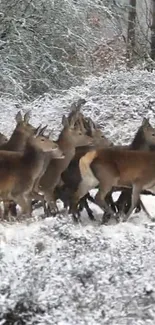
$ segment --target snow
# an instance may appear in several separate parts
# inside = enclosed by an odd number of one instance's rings
[[[81,225],[74,225],[70,216],[65,213],[53,218],[33,220],[0,224],[0,324],[53,325],[84,325],[155,325],[155,224],[146,218],[143,212],[133,215],[128,222],[117,224],[113,222],[106,226],[100,226],[101,209],[91,204],[97,221],[91,223],[83,211]],[[81,97],[86,98],[87,102],[83,109],[84,113],[93,117],[115,143],[129,143],[140,124],[144,116],[151,118],[151,124],[155,123],[155,78],[154,73],[135,70],[131,72],[122,71],[87,79],[85,84],[53,97],[48,94],[28,104],[15,101],[5,97],[0,98],[0,107],[1,131],[9,135],[14,127],[14,116],[20,107],[24,112],[28,109],[32,109],[32,121],[36,126],[41,122],[49,125],[56,137],[59,131],[62,114],[68,112],[71,103]],[[155,208],[154,196],[142,196],[143,201],[154,218]],[[42,210],[36,210],[35,215],[37,219]]]

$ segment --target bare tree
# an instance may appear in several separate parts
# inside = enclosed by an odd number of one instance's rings
[[[135,47],[136,42],[135,37],[136,39],[136,30],[135,32],[136,24],[136,0],[130,0],[129,6],[128,19],[127,37],[127,55],[128,65],[131,66],[133,59]]]
[[[153,60],[155,60],[155,0],[151,0],[151,5],[152,3],[151,10],[152,21],[151,28],[151,53],[150,55]]]
[[[108,0],[104,1],[92,0],[80,0],[76,1],[70,0],[59,0],[55,1],[51,0],[30,0],[26,1],[20,0],[0,0],[0,81],[0,94],[12,95],[21,96],[27,99],[49,92],[56,92],[80,84],[88,74],[96,72],[96,68],[92,67],[92,56],[96,48],[102,43],[112,39],[120,33],[117,21]]]

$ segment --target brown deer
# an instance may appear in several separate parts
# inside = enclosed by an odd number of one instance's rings
[[[99,159],[94,157],[95,153],[102,152],[102,150],[96,150],[96,151],[88,153],[83,157],[81,158],[80,163],[80,170],[82,174],[82,179],[83,179],[79,186],[78,190],[75,195],[75,200],[76,204],[79,197],[83,197],[84,193],[88,193],[86,192],[95,186],[93,184],[97,184],[99,183],[98,178],[93,175],[97,175],[92,172],[92,169],[94,165],[94,164],[98,166],[100,164],[98,163],[94,163]],[[147,139],[145,149],[148,147],[152,147],[149,149],[153,149],[155,133],[153,128],[149,125],[148,126],[148,131],[146,127],[146,131],[145,129],[147,136]],[[124,151],[131,152],[123,147],[123,151],[121,147],[113,147],[113,149],[108,149],[110,150],[106,152],[111,152],[115,151],[120,153],[121,154],[122,151],[122,157]],[[101,189],[97,195],[96,200],[99,205],[101,205],[99,201],[100,193],[102,193]],[[108,208],[106,203],[104,201],[104,206],[106,206],[106,210]],[[123,186],[126,185],[126,184],[121,184],[121,181],[119,185],[119,186]],[[129,187],[132,185],[132,181],[131,184],[128,184],[127,185]],[[113,184],[113,186],[118,186],[118,184]],[[143,207],[146,213],[147,212],[144,206]],[[104,169],[100,165],[100,169]],[[110,173],[107,172],[107,177]],[[144,155],[146,154],[147,156],[147,152],[145,153],[144,151]],[[73,210],[75,211],[75,204]],[[104,168],[105,171],[108,171],[106,170],[108,169]],[[141,152],[139,152],[139,155],[141,155]],[[110,191],[108,190],[106,194]],[[130,213],[131,209],[130,211],[129,209],[129,215]],[[104,173],[103,171],[103,176],[105,173],[105,172]],[[105,153],[106,151],[106,149],[105,148]],[[96,168],[99,169],[99,167]],[[85,175],[86,177],[83,176]]]
[[[85,156],[81,158],[79,163],[82,180],[74,197],[74,201],[73,210],[75,213],[75,206],[81,197],[82,197],[91,189],[99,185],[99,190],[96,196],[96,201],[99,206],[108,209],[107,205],[105,201],[105,197],[112,188],[114,186],[121,187],[119,186],[128,187],[132,186],[132,203],[130,208],[127,214],[124,218],[126,221],[136,206],[140,196],[141,191],[146,189],[154,193],[155,191],[155,152],[136,151],[116,149],[117,148],[108,148],[110,149],[95,150],[86,154]],[[148,216],[150,217],[149,213],[145,210]],[[108,212],[112,213],[111,211]]]
[[[89,151],[93,149],[93,147],[86,146],[84,147],[80,147],[76,148],[76,152],[67,169],[62,173],[61,177],[64,184],[61,188],[57,187],[55,190],[55,198],[60,198],[64,203],[64,207],[70,206],[70,202],[73,194],[77,188],[80,181],[80,175],[79,166],[78,168],[80,158]],[[83,115],[83,123],[87,132],[87,134],[93,138],[94,144],[94,148],[100,148],[105,147],[113,145],[112,144],[104,135],[100,128],[90,119],[86,118]],[[91,220],[94,220],[94,217],[90,208],[87,202],[88,194],[87,197],[80,200],[79,205],[80,203],[79,210],[81,210],[85,208]],[[94,202],[93,198],[90,195],[88,199]]]
[[[62,121],[63,129],[61,132],[57,141],[57,143],[64,154],[65,156],[64,160],[60,161],[61,160],[54,160],[50,162],[46,169],[45,173],[41,179],[40,183],[40,187],[42,191],[43,191],[45,196],[45,200],[49,203],[50,207],[53,208],[54,201],[54,197],[53,193],[54,189],[59,183],[61,179],[61,175],[62,173],[68,166],[75,154],[75,148],[78,146],[91,145],[93,142],[92,138],[84,134],[84,130],[81,130],[81,129],[80,125],[75,127],[75,123],[77,120],[78,111],[77,114],[74,115],[69,123],[68,119],[64,116],[63,115]]]
[[[82,132],[85,133],[87,133],[86,132],[80,120],[82,118],[82,114],[80,112],[81,106],[86,102],[85,100],[80,98],[77,103],[75,102],[71,105],[70,110],[70,112],[67,119],[69,125],[72,125],[73,120],[74,122],[74,128],[78,128],[80,127]],[[46,158],[44,163],[44,167],[40,175],[40,176],[36,182],[34,188],[33,197],[34,199],[32,203],[33,205],[37,203],[38,206],[38,200],[42,202],[41,205],[44,204],[44,210],[46,214],[51,212],[49,205],[47,209],[46,210],[46,205],[44,199],[43,201],[43,197],[38,194],[39,189],[39,185],[41,177],[43,176],[48,166],[51,159],[50,155],[48,154],[47,153]],[[50,138],[51,132],[47,135],[47,138]]]
[[[80,155],[80,148],[78,148],[77,153],[73,159],[67,169],[63,172],[62,177],[64,184],[61,188],[57,188],[57,196],[60,195],[62,200],[64,199],[66,205],[70,205],[73,193],[75,192],[81,179],[80,175],[79,166],[79,160],[86,152],[87,148],[83,148]],[[120,146],[117,148],[124,149],[134,149],[132,150],[138,149],[153,150],[155,143],[155,129],[150,125],[149,120],[144,118],[142,124],[138,130],[130,146]],[[95,203],[91,196],[88,194],[79,201],[79,207],[78,211],[85,207],[91,220],[95,220],[91,210],[88,205],[86,199],[90,200]],[[117,211],[114,203],[110,195],[106,196],[107,202],[115,212]],[[126,199],[130,200],[130,189],[126,189],[128,195]],[[109,216],[106,213],[104,216],[106,222],[108,220]],[[109,143],[101,143],[101,147],[105,147]],[[97,150],[99,148],[96,146]],[[120,212],[120,209],[117,210]]]
[[[24,152],[23,153],[10,151],[0,151],[0,195],[1,199],[5,200],[12,199],[18,204],[22,207],[23,214],[31,215],[31,194],[34,184],[40,173],[43,167],[44,161],[44,154],[47,152],[51,152],[54,159],[61,159],[65,157],[62,152],[59,148],[57,144],[50,140],[42,136],[37,136],[37,134],[34,136],[30,136],[27,141]]]
[[[117,148],[121,149],[140,150],[151,151],[155,150],[155,130],[149,122],[149,119],[145,118],[144,118],[142,122],[142,124],[138,130],[132,142],[129,146],[118,146]],[[131,199],[132,189],[130,188],[124,188],[115,204],[112,204],[111,207],[112,208],[114,212],[118,212],[120,214],[125,213],[125,215],[128,211],[131,205]],[[136,212],[139,212],[141,209],[142,206],[145,212],[145,208],[141,200],[137,203]],[[103,218],[103,223],[108,221],[109,217],[110,217],[107,212],[105,212]],[[112,191],[106,197],[107,204],[108,202],[107,198],[111,197],[112,193]]]
[[[149,122],[149,119],[145,118],[144,117],[142,124],[138,130],[131,144],[127,147],[125,148],[129,148],[131,150],[137,150],[154,151],[155,149],[155,128],[153,128]],[[118,212],[127,213],[131,205],[131,198],[132,190],[128,188],[127,188],[122,191],[122,192],[116,203],[115,202]],[[136,208],[136,210],[138,213],[141,209],[140,205],[142,204],[141,200],[140,200]]]
[[[20,152],[24,150],[27,140],[28,139],[30,135],[33,135],[38,129],[40,135],[42,134],[46,127],[45,127],[41,129],[40,127],[36,129],[30,123],[29,125],[30,116],[30,112],[25,113],[24,117],[22,119],[22,115],[20,110],[16,115],[15,119],[16,121],[16,126],[9,140],[7,141],[2,141],[4,142],[0,144],[0,150],[15,151]],[[4,205],[4,216],[7,217],[9,212],[10,211],[13,216],[17,216],[16,208],[16,204],[11,201],[6,202],[5,200]]]

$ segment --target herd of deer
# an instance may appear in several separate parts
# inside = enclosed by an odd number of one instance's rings
[[[120,214],[123,218],[123,221],[126,221],[135,208],[138,212],[142,207],[147,215],[151,217],[140,199],[140,193],[155,193],[155,129],[150,124],[148,119],[144,118],[142,124],[138,130],[132,142],[129,146],[115,146],[106,138],[101,130],[90,118],[86,118],[80,110],[85,101],[82,98],[71,106],[71,110],[68,117],[63,116],[62,121],[62,129],[57,141],[50,140],[50,135],[45,135],[46,127],[40,126],[36,128],[29,124],[30,115],[28,111],[23,118],[20,110],[16,116],[16,126],[9,140],[2,134],[0,134],[0,198],[3,203],[1,210],[1,219],[7,218],[10,214],[17,217],[17,203],[21,208],[21,214],[24,216],[31,216],[32,210],[39,201],[43,205],[45,216],[59,212],[56,203],[57,198],[64,202],[64,206],[72,214],[74,222],[80,220],[80,211],[85,208],[90,219],[94,220],[94,215],[87,202],[89,201],[93,202],[103,209],[103,214],[102,223],[106,223],[108,219],[114,216],[118,222]],[[117,190],[121,193],[117,201],[113,201],[112,193]],[[94,199],[90,194],[89,191],[95,188],[99,189]]]

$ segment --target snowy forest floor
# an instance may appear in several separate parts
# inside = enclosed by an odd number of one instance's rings
[[[74,225],[71,218],[67,214],[43,220],[37,220],[41,210],[35,210],[36,220],[17,223],[0,223],[0,325],[22,324],[59,325],[155,325],[155,223],[151,223],[142,212],[133,216],[127,223],[111,224],[102,227],[98,221],[102,211],[93,205],[97,221],[93,223],[88,220],[87,216],[83,212],[81,225]],[[86,115],[90,115],[102,128],[107,136],[116,144],[128,144],[132,139],[144,116],[150,118],[151,123],[155,126],[155,77],[153,73],[136,70],[132,72],[114,72],[103,77],[86,79],[85,84],[53,97],[48,94],[43,98],[39,98],[30,104],[26,104],[16,100],[2,97],[0,101],[1,110],[0,111],[1,131],[8,135],[11,133],[15,124],[14,117],[18,109],[24,110],[32,109],[32,123],[38,125],[41,121],[54,129],[53,134],[57,136],[61,122],[62,113],[68,113],[70,104],[81,96],[87,100],[83,110]],[[151,196],[142,196],[143,201],[151,214],[155,217],[155,199]]]

